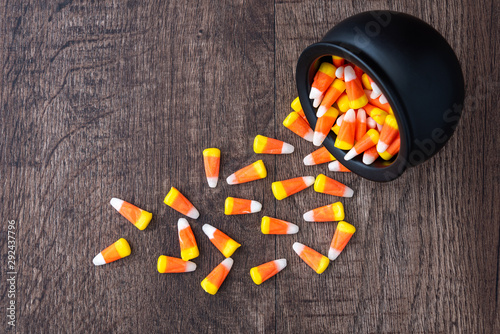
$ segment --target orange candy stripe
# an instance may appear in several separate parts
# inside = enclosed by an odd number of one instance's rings
[[[219,175],[220,161],[220,157],[208,156],[204,156],[204,162],[205,172],[207,177],[218,177]]]
[[[187,249],[197,246],[197,245],[194,234],[190,226],[179,231],[179,238],[181,251]]]
[[[123,201],[119,212],[128,220],[134,224],[137,223],[137,222],[141,215],[142,210],[137,207],[136,206],[125,201]]]
[[[101,252],[102,255],[106,263],[108,263],[121,259],[121,257],[118,252],[114,243],[113,244],[109,246]]]

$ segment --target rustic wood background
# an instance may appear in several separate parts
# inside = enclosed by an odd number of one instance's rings
[[[5,317],[7,244],[6,229],[8,219],[17,220],[17,332],[74,333],[228,332],[329,333],[335,332],[406,333],[491,333],[500,331],[499,302],[499,158],[498,113],[500,82],[500,4],[497,0],[427,1],[268,1],[264,0],[148,1],[0,1],[1,95],[0,119],[1,281],[2,329],[11,330]],[[388,184],[375,184],[355,175],[327,173],[355,189],[355,197],[344,200],[347,220],[359,228],[348,247],[323,275],[316,275],[292,252],[292,242],[299,241],[326,253],[336,224],[303,222],[302,213],[333,200],[310,189],[278,203],[271,194],[271,181],[328,171],[326,165],[306,167],[301,159],[315,148],[281,126],[296,92],[294,81],[295,64],[302,49],[319,40],[329,28],[350,15],[370,9],[390,9],[406,12],[429,22],[445,36],[458,55],[466,78],[467,104],[456,134],[436,157]],[[201,251],[196,272],[183,275],[161,275],[155,269],[159,254],[179,256],[176,223],[180,215],[161,203],[171,185],[180,188],[201,212],[201,219],[191,222]],[[201,231],[203,223],[215,224],[244,245],[234,254],[235,266],[216,297],[206,294],[198,284],[223,258]],[[302,230],[296,236],[263,236],[259,230],[261,214],[226,218],[222,205],[227,195],[262,200],[264,214],[296,222]],[[107,203],[115,195],[154,213],[153,221],[145,231],[136,230]],[[270,172],[266,180],[230,187],[223,181],[231,172],[262,157]],[[283,139],[297,148],[291,156],[255,156],[250,145],[257,133]],[[129,240],[133,249],[131,257],[100,268],[92,266],[92,257],[121,236]],[[203,175],[202,149],[216,145],[223,153],[220,186],[209,190]],[[253,285],[248,272],[251,267],[284,256],[290,263],[281,274],[260,286]]]

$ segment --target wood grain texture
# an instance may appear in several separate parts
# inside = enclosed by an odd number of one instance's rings
[[[499,62],[499,1],[422,1],[272,1],[65,1],[58,3],[43,1],[0,1],[0,163],[1,263],[0,304],[3,310],[9,300],[6,293],[7,219],[17,221],[17,332],[129,333],[176,332],[321,333],[344,332],[492,333],[500,331],[499,271],[500,262],[498,117],[500,83]],[[460,58],[466,82],[466,107],[456,133],[441,152],[421,166],[409,170],[400,178],[388,184],[377,184],[353,175],[328,173],[326,166],[304,166],[301,159],[315,149],[281,125],[296,94],[294,78],[296,59],[305,47],[319,40],[327,30],[341,20],[360,11],[383,8],[407,12],[430,23],[445,36]],[[331,197],[308,190],[277,202],[270,191],[272,181],[324,172],[355,189],[355,197],[344,200],[346,219],[358,228],[347,249],[323,275],[316,275],[294,254],[291,245],[298,240],[326,254],[336,224],[303,222],[302,215],[306,210],[333,202]],[[200,211],[201,218],[190,222],[201,248],[196,272],[184,275],[159,275],[155,263],[160,254],[179,256],[176,223],[180,215],[161,202],[171,186],[178,187]],[[204,223],[212,224],[244,244],[234,255],[235,265],[217,296],[209,296],[198,284],[223,258],[200,230]],[[108,204],[110,197],[121,197],[155,214],[146,231],[136,230]],[[282,139],[295,145],[297,151],[288,156],[256,156],[250,147],[257,133]],[[266,180],[230,187],[223,181],[230,173],[262,157],[269,171]],[[129,258],[101,267],[92,266],[93,255],[122,236],[130,241],[133,251]],[[223,151],[220,186],[209,190],[203,175],[202,149],[217,146]],[[302,230],[295,236],[265,236],[260,233],[260,219],[263,214],[296,222]],[[247,273],[251,267],[280,257],[288,258],[288,267],[276,277],[257,287]],[[228,217],[222,213],[226,196],[256,199],[264,203],[262,214]],[[2,315],[2,328],[13,332]]]

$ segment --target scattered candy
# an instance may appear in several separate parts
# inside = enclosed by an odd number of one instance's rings
[[[354,226],[344,221],[340,221],[338,224],[331,243],[328,255],[328,258],[333,261],[338,257],[349,241],[356,230]]]
[[[313,82],[309,96],[310,99],[315,99],[319,97],[324,94],[333,81],[335,77],[335,73],[336,69],[334,65],[329,63],[325,62],[320,65],[320,66],[314,78]]]
[[[217,186],[219,174],[220,164],[220,150],[217,148],[208,148],[203,151],[204,163],[205,171],[208,184],[210,188],[214,188]]]
[[[246,214],[260,212],[262,207],[262,204],[254,200],[251,200],[231,197],[227,197],[225,203],[225,215],[233,215]]]
[[[328,168],[330,171],[339,172],[351,172],[351,171],[337,161],[332,161],[334,162],[329,163]]]
[[[120,239],[100,252],[99,254],[95,256],[92,263],[96,266],[107,264],[126,257],[131,254],[131,249],[129,243],[124,238],[120,238]]]
[[[117,198],[113,198],[110,200],[110,204],[124,217],[140,230],[144,230],[150,222],[152,218],[152,213],[143,210],[127,202]]]
[[[314,250],[296,241],[293,245],[293,249],[306,264],[310,267],[318,274],[320,274],[324,272],[328,266],[331,261],[326,257]]]
[[[272,184],[272,191],[276,199],[281,200],[294,194],[314,184],[315,177],[311,176],[305,176],[286,180],[274,182]]]
[[[159,273],[183,273],[192,272],[196,270],[197,266],[194,262],[188,261],[183,260],[178,258],[162,255],[158,257],[157,265],[157,269]]]
[[[328,177],[323,174],[319,174],[316,178],[314,185],[314,189],[316,192],[323,193],[335,196],[344,197],[353,197],[353,190],[345,185],[335,180]]]
[[[175,187],[171,187],[169,192],[164,199],[164,203],[172,208],[177,211],[193,219],[197,219],[199,216],[199,212],[187,198],[178,191]]]
[[[277,274],[287,266],[287,259],[277,259],[279,260],[274,260],[252,268],[250,272],[251,277],[255,284],[259,285],[270,278]]]
[[[344,157],[345,160],[350,160],[356,156],[377,145],[377,143],[379,140],[379,133],[378,131],[374,129],[370,129],[354,146]]]
[[[308,155],[303,159],[304,165],[308,166],[313,165],[317,165],[328,162],[336,160],[334,156],[324,147],[321,147]]]
[[[290,130],[302,138],[312,143],[313,139],[314,133],[310,126],[308,122],[301,117],[299,113],[295,112],[291,112],[283,122],[283,125]]]
[[[219,230],[209,224],[205,224],[202,228],[204,232],[209,238],[216,248],[228,259],[241,245]]]
[[[234,261],[230,258],[227,258],[221,262],[201,283],[202,288],[209,294],[215,295],[226,278],[232,267]]]
[[[262,160],[259,160],[237,171],[229,176],[226,181],[230,185],[240,184],[256,180],[265,178],[267,175],[267,171],[264,164]]]
[[[337,100],[345,90],[345,82],[339,79],[335,79],[331,85],[326,92],[324,97],[321,102],[316,115],[318,118],[323,116],[328,110]]]
[[[292,223],[282,220],[266,216],[263,216],[261,223],[261,230],[263,234],[270,234],[279,235],[294,234],[298,233],[299,227]]]
[[[334,107],[330,107],[326,113],[321,117],[317,120],[314,133],[313,142],[314,146],[320,146],[323,142],[330,131],[336,120],[338,115],[339,115],[339,111]]]
[[[293,153],[294,147],[291,145],[282,141],[275,139],[259,135],[257,135],[254,140],[253,147],[255,153],[260,154],[288,154]]]
[[[317,208],[304,213],[303,217],[305,221],[312,222],[321,222],[340,221],[345,218],[344,208],[341,202],[337,202],[332,204]]]
[[[178,221],[178,234],[180,245],[181,253],[181,257],[183,261],[187,261],[195,258],[199,256],[199,252],[195,238],[191,228],[188,222],[185,218],[180,218]]]

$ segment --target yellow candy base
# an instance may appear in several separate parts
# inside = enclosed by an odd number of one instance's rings
[[[231,215],[233,208],[234,203],[234,199],[231,197],[227,197],[225,203],[225,215]]]
[[[199,256],[199,250],[197,246],[195,246],[181,251],[181,257],[183,261],[188,261],[195,258]]]
[[[301,106],[299,97],[295,98],[291,104],[291,108],[295,111],[297,112],[301,110],[302,108]]]
[[[287,194],[281,182],[273,182],[272,185],[272,191],[276,199],[281,200],[287,197]]]
[[[267,137],[261,136],[262,135],[257,135],[254,140],[253,147],[254,152],[258,154],[261,154],[264,150],[265,147],[267,143]]]
[[[389,160],[394,156],[392,155],[391,154],[387,152],[387,150],[381,153],[378,153],[381,158],[385,160]]]
[[[340,231],[351,234],[354,234],[356,230],[356,228],[352,225],[344,221],[340,221],[337,226],[337,229]]]
[[[157,262],[157,269],[159,273],[164,273],[167,265],[167,257],[163,255],[160,255]]]
[[[267,171],[264,164],[262,160],[258,160],[258,161],[254,163],[254,166],[257,173],[261,178],[266,178],[267,176]]]
[[[329,265],[330,261],[327,257],[323,256],[316,271],[317,274],[321,274],[322,273],[326,270]]]
[[[212,295],[214,295],[217,293],[218,289],[215,285],[210,282],[205,278],[201,283],[202,288],[208,293]]]
[[[206,157],[210,156],[213,157],[220,157],[220,150],[217,148],[208,148],[203,151],[203,156]]]
[[[363,107],[368,103],[368,99],[365,94],[363,96],[355,100],[351,101],[349,101],[349,105],[351,109],[358,109]]]
[[[348,143],[344,141],[338,140],[338,138],[335,142],[334,146],[340,149],[345,150],[350,150],[353,146],[353,144]]]
[[[115,246],[120,257],[123,258],[129,256],[131,253],[131,249],[129,243],[124,238],[120,238],[119,240],[115,242]]]
[[[176,188],[172,187],[169,192],[166,196],[164,200],[164,203],[170,207],[175,200],[179,192]]]
[[[258,271],[258,269],[259,268],[255,267],[251,269],[250,272],[251,277],[255,284],[260,285],[262,282],[262,278]]]
[[[152,213],[150,213],[146,211],[142,211],[141,215],[139,219],[135,225],[139,230],[143,230],[147,227],[150,222],[152,218]]]
[[[241,245],[233,240],[229,240],[224,248],[223,252],[222,252],[223,254],[226,258],[231,256]]]
[[[288,128],[295,122],[300,115],[296,112],[292,112],[287,116],[283,122],[283,125]]]
[[[340,111],[343,113],[348,112],[346,111],[350,108],[349,101],[347,95],[342,95],[337,101],[337,106],[338,106]]]
[[[314,185],[314,189],[316,192],[323,193],[324,191],[326,180],[326,176],[323,174],[319,174],[316,178]]]
[[[343,207],[342,203],[338,202],[332,205],[332,209],[334,213],[334,219],[337,221],[342,221],[345,217],[344,207]]]
[[[270,218],[266,216],[265,215],[262,219],[261,224],[261,230],[263,234],[269,234],[270,226]]]

